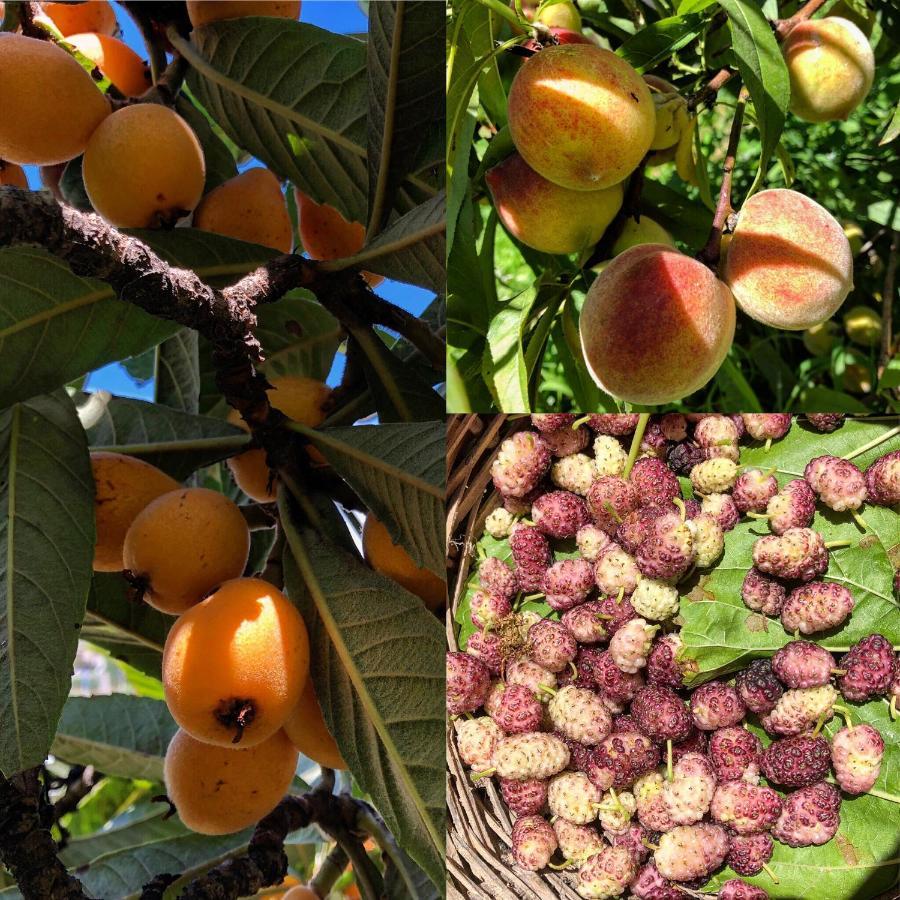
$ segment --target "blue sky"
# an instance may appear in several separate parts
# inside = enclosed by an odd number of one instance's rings
[[[355,0],[303,0],[300,20],[339,33],[364,33],[367,29],[367,19]],[[135,381],[121,365],[113,363],[99,369],[89,375],[86,384],[88,390],[105,389],[117,395],[153,400],[154,395],[153,381],[141,383]],[[378,294],[399,306],[417,315],[425,309],[433,297],[430,293],[421,289],[391,281],[384,281],[377,289]],[[122,38],[143,57],[146,55],[139,32],[129,16],[122,8],[114,3],[122,32]],[[327,382],[334,384],[339,383],[345,358],[339,353]],[[37,167],[25,167],[32,188],[40,188],[40,182]]]

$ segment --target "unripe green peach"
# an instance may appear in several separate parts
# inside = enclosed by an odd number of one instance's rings
[[[803,330],[831,318],[853,287],[853,268],[849,243],[840,224],[818,203],[795,191],[784,189],[771,189],[753,195],[741,209],[726,260],[724,278],[731,288],[738,306],[750,317],[773,327],[789,330]]]
[[[841,384],[844,390],[853,394],[867,394],[872,390],[873,382],[870,370],[866,366],[859,364],[848,364],[841,377]]]
[[[836,323],[831,320],[826,321],[805,330],[803,336],[803,343],[808,352],[815,356],[823,356],[830,353],[836,342],[840,330]]]
[[[562,28],[572,31],[580,31],[582,24],[581,16],[578,10],[570,0],[561,0],[561,1],[545,7],[538,12],[535,20],[548,27]]]
[[[735,328],[735,307],[730,291],[705,265],[661,243],[635,246],[613,259],[591,286],[585,299],[580,322],[581,346],[589,371],[599,386],[617,399],[650,406],[680,399],[704,386],[720,367],[732,342]]]
[[[628,63],[610,51],[586,44],[570,44],[548,47],[526,60],[514,78],[509,96],[508,113],[510,132],[516,148],[530,166],[549,181],[574,190],[598,190],[621,182],[635,169],[650,147],[656,128],[655,108],[647,84]]]
[[[537,174],[517,152],[489,171],[485,177],[497,212],[505,227],[523,243],[542,252],[560,254],[578,252],[596,244],[622,205],[623,190],[620,184],[596,191],[576,191],[557,185]]]
[[[865,347],[875,347],[879,345],[882,334],[882,320],[880,315],[874,310],[863,305],[857,305],[848,310],[844,315],[843,319],[845,331],[852,342]]]
[[[675,248],[675,243],[670,233],[655,221],[646,216],[642,215],[638,221],[629,217],[625,222],[621,232],[612,247],[612,255],[617,255],[634,246],[645,244],[663,244]]]
[[[857,223],[850,221],[846,221],[842,223],[844,232],[849,242],[852,256],[855,258],[861,251],[865,239],[865,235],[862,229]]]
[[[791,111],[801,119],[811,122],[822,122],[846,119],[863,101],[871,88],[874,76],[874,55],[865,34],[849,20],[837,17],[829,17],[821,19],[800,22],[789,32],[781,47],[788,69],[791,85]]]

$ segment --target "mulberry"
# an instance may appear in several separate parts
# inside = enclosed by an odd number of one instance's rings
[[[677,478],[662,460],[650,457],[637,459],[630,474],[630,481],[635,488],[641,505],[651,504],[660,505],[665,505],[675,498],[681,496],[681,488]]]
[[[518,816],[527,816],[539,814],[546,805],[548,789],[548,781],[540,779],[516,780],[501,777],[500,782],[501,795],[508,808]]]
[[[829,433],[833,432],[842,426],[846,417],[845,414],[829,413],[807,413],[806,418],[811,426],[821,433]]]
[[[609,653],[618,668],[627,674],[634,674],[645,667],[652,642],[652,638],[659,626],[650,626],[643,618],[637,618],[629,621],[610,638],[609,647]]]
[[[603,796],[597,807],[598,818],[605,833],[614,834],[619,834],[628,830],[633,816],[636,810],[636,802],[634,796],[625,790],[618,793],[613,789],[609,789]]]
[[[764,573],[781,579],[808,582],[825,573],[828,566],[828,553],[821,534],[808,528],[790,528],[780,536],[775,535],[761,537],[754,544],[752,552],[753,562],[756,568]]]
[[[780,815],[782,804],[779,796],[773,789],[740,780],[721,783],[716,789],[710,808],[712,819],[740,834],[748,834],[769,831]]]
[[[691,468],[690,477],[694,491],[699,494],[726,493],[732,489],[737,477],[737,468],[734,462],[729,459],[718,457],[719,458],[708,459]]]
[[[675,513],[666,513],[655,520],[652,525],[651,533],[638,548],[636,555],[637,567],[644,576],[655,579],[676,581],[687,571],[694,559],[694,540],[689,526]]]
[[[533,732],[539,730],[543,716],[543,708],[535,693],[525,686],[520,684],[508,684],[499,697],[491,716],[504,733],[508,734]]]
[[[822,582],[813,582],[796,588],[788,595],[781,612],[781,619],[784,629],[790,633],[812,634],[834,628],[842,624],[853,610],[855,602],[849,590],[841,585]]]
[[[579,552],[584,559],[590,562],[595,562],[601,552],[610,546],[613,542],[609,535],[597,525],[586,525],[579,529],[576,535],[576,544]]]
[[[548,712],[554,728],[567,737],[587,746],[599,744],[611,731],[612,725],[610,715],[599,696],[591,690],[570,685],[560,689],[548,704]]]
[[[535,590],[540,589],[544,574],[552,563],[552,555],[547,537],[536,527],[519,524],[512,529],[509,541],[515,567],[515,573],[520,590]]]
[[[503,641],[496,632],[475,632],[468,639],[465,652],[479,659],[489,670],[492,676],[499,675],[503,666],[504,656]]]
[[[563,490],[582,496],[586,495],[597,473],[594,463],[587,455],[580,453],[574,453],[555,461],[552,465],[550,475],[552,483]]]
[[[667,462],[670,468],[676,475],[689,476],[691,469],[708,458],[705,450],[692,442],[685,441],[677,444],[670,448],[667,454]]]
[[[730,879],[723,884],[720,889],[718,894],[719,900],[768,900],[769,895],[764,889],[757,887],[739,879]]]
[[[593,414],[588,417],[587,425],[596,433],[618,436],[627,436],[635,431],[639,418],[638,414]]]
[[[792,847],[800,847],[825,844],[833,838],[840,826],[840,811],[841,798],[837,789],[825,781],[797,790],[785,798],[781,814],[773,829],[773,835],[779,841]]]
[[[537,871],[546,867],[558,846],[556,835],[550,824],[541,816],[523,816],[514,821],[511,838],[513,858],[521,868],[531,871]]]
[[[701,878],[705,878],[722,865],[727,855],[729,843],[727,832],[721,826],[707,823],[676,827],[661,836],[659,842],[659,848],[654,855],[654,860],[659,873],[665,878],[675,881],[689,881]]]
[[[766,832],[754,833],[756,834],[738,835],[731,835],[729,853],[726,861],[730,867],[740,875],[751,876],[760,873],[771,858],[774,847],[774,843],[770,834]]]
[[[801,734],[772,742],[763,753],[761,763],[764,775],[771,782],[792,788],[807,786],[823,779],[829,770],[831,755],[828,743],[823,737]]]
[[[621,476],[627,461],[627,454],[621,443],[614,437],[607,435],[599,435],[595,440],[593,446],[595,467],[598,476],[608,476],[617,477]]]
[[[518,591],[518,583],[514,572],[504,561],[496,557],[487,557],[481,563],[478,570],[479,581],[483,589],[496,596],[511,600]]]
[[[743,719],[746,714],[746,709],[736,689],[722,682],[713,681],[700,686],[692,693],[690,703],[694,724],[702,730],[714,730],[735,725]]]
[[[739,523],[740,513],[732,495],[715,493],[703,497],[701,508],[702,512],[713,517],[723,532],[731,530]]]
[[[569,750],[565,743],[556,735],[543,733],[512,734],[500,740],[494,752],[492,765],[498,777],[520,781],[540,779],[547,779],[568,767],[570,757]]]
[[[469,719],[460,719],[453,723],[456,731],[458,751],[463,762],[477,772],[490,768],[492,757],[498,743],[503,737],[501,730],[493,720],[486,716]]]
[[[716,779],[711,763],[705,755],[697,753],[690,753],[681,757],[674,767],[672,780],[667,782],[664,787],[665,802],[672,822],[676,825],[690,825],[701,820],[709,810],[716,790]]]
[[[520,431],[504,440],[492,465],[492,475],[494,486],[500,494],[516,498],[522,498],[536,488],[549,469],[551,461],[551,452],[545,441],[536,432]]]
[[[821,501],[832,510],[841,511],[858,509],[866,499],[866,486],[863,474],[857,466],[848,460],[829,455],[813,458],[805,467],[804,478]]]
[[[557,682],[556,674],[545,669],[536,663],[526,658],[520,658],[514,660],[507,665],[505,674],[509,684],[517,684],[525,686],[535,695],[539,697],[545,697],[556,688]]]
[[[487,517],[485,521],[485,532],[497,540],[501,540],[508,537],[515,522],[515,516],[504,507],[496,507]]]
[[[616,541],[629,553],[635,553],[640,545],[652,534],[653,524],[657,519],[669,512],[675,512],[676,508],[671,503],[664,506],[653,504],[648,504],[633,510],[624,517],[615,534]]]
[[[490,673],[486,665],[472,655],[459,651],[447,653],[446,696],[448,712],[452,715],[459,715],[466,712],[471,712],[482,706],[490,689]]]
[[[589,777],[593,771],[602,770],[611,774],[598,780],[602,782],[611,777],[607,786],[620,790],[631,787],[637,779],[659,765],[661,756],[659,747],[647,736],[634,729],[626,731],[615,731],[604,739],[594,750],[591,757],[591,765],[587,770]]]
[[[551,823],[558,840],[559,848],[566,860],[577,861],[582,861],[593,855],[602,851],[606,845],[595,828],[582,825],[577,825],[563,818],[557,818]]]
[[[576,890],[581,897],[601,900],[622,896],[638,870],[632,854],[624,847],[605,847],[601,852],[591,857],[579,868],[576,885]]]
[[[531,419],[532,425],[541,433],[557,431],[557,430],[570,427],[575,421],[577,417],[575,414],[550,413],[552,414],[532,414]]]
[[[684,686],[684,679],[686,674],[691,674],[698,668],[693,661],[679,658],[683,648],[683,643],[678,633],[671,633],[657,638],[654,642],[648,657],[647,670],[647,680],[649,684],[662,686],[674,689],[679,689]]]
[[[870,465],[865,472],[865,480],[869,502],[884,506],[890,506],[900,503],[900,450],[896,450],[881,457]]]
[[[691,714],[681,698],[673,691],[667,688],[658,686],[649,686],[639,690],[632,702],[630,712],[641,732],[658,741],[671,740],[677,742],[688,737],[692,730]]]
[[[662,581],[646,578],[640,581],[631,597],[631,603],[636,613],[643,618],[655,621],[663,621],[671,618],[677,614],[679,607],[678,591],[672,586]]]
[[[590,563],[582,559],[566,559],[553,564],[544,571],[540,586],[545,595],[548,605],[553,609],[559,611],[567,610],[583,602],[594,588],[595,576]]]
[[[871,725],[864,723],[843,728],[834,736],[831,749],[831,757],[836,779],[842,790],[851,794],[861,794],[870,790],[878,778],[885,747],[884,741],[880,733]]]
[[[623,831],[616,834],[609,833],[605,835],[613,846],[626,848],[632,855],[637,865],[641,865],[649,856],[650,850],[643,841],[648,840],[648,832],[640,824],[633,822]]]
[[[724,550],[724,532],[717,519],[708,513],[702,513],[687,522],[688,527],[693,539],[694,564],[700,568],[708,568],[718,561]]]
[[[674,826],[666,801],[665,782],[661,774],[657,772],[650,772],[636,779],[633,789],[633,795],[636,801],[636,812],[641,825],[651,831],[667,831]]]
[[[755,780],[759,774],[760,759],[762,752],[761,742],[753,733],[742,727],[730,726],[716,730],[711,736],[709,743],[709,754],[717,779],[723,782],[739,780]]]
[[[812,729],[820,720],[827,721],[833,716],[833,707],[838,695],[836,690],[830,684],[821,687],[788,690],[781,697],[772,711],[762,719],[763,727],[770,733],[787,736],[797,735]]]
[[[554,672],[559,672],[566,668],[575,657],[577,652],[577,644],[575,639],[563,625],[548,619],[544,619],[531,626],[528,633],[530,645],[530,655],[533,661],[547,670]]]
[[[761,573],[757,568],[753,567],[747,573],[742,584],[741,591],[742,600],[749,609],[770,616],[776,616],[780,614],[786,598],[786,591],[783,585]]]
[[[778,486],[777,481],[773,475],[765,474],[761,470],[754,468],[742,472],[737,478],[731,495],[737,510],[743,513],[752,512],[761,513],[765,511],[769,502],[778,493]]]
[[[685,416],[679,413],[668,413],[661,416],[659,420],[659,426],[661,432],[667,441],[681,441],[686,439],[687,435],[687,422]]]
[[[548,432],[541,434],[550,449],[553,456],[557,458],[565,458],[580,453],[587,448],[590,438],[590,433],[585,427],[574,429],[568,427],[564,427]]]
[[[610,634],[609,626],[611,622],[606,611],[607,607],[602,601],[589,601],[564,612],[561,617],[560,621],[578,643],[593,644],[607,640]],[[627,601],[623,600],[622,605]]]
[[[540,496],[533,502],[531,514],[534,525],[550,538],[561,539],[574,538],[579,528],[590,522],[590,515],[584,500],[576,494],[566,491],[551,491]]]
[[[621,589],[626,594],[630,595],[635,589],[641,577],[641,573],[634,558],[615,544],[611,544],[600,553],[594,565],[594,579],[601,592],[608,595],[616,595]]]
[[[894,677],[896,663],[892,646],[885,637],[879,634],[872,634],[857,642],[842,659],[841,668],[846,672],[838,680],[838,685],[843,696],[849,701],[862,702],[887,693]]]
[[[708,752],[708,741],[706,733],[695,728],[691,722],[691,729],[687,737],[680,741],[673,743],[672,748],[673,760],[677,761],[685,755],[689,753],[699,753],[703,754]]]
[[[684,900],[685,895],[674,883],[663,878],[659,873],[655,865],[651,862],[643,866],[630,886],[630,889],[635,900]]]
[[[773,440],[782,438],[790,430],[792,419],[790,414],[741,414],[747,432],[754,440]]]
[[[499,621],[509,615],[512,610],[510,600],[481,590],[476,590],[472,596],[470,607],[470,617],[473,624],[478,628],[487,629],[495,627]]]
[[[726,416],[713,414],[706,416],[695,425],[694,432],[694,440],[700,446],[707,449],[722,446],[737,445],[739,438],[737,426],[731,418]]]
[[[807,481],[800,479],[796,479],[789,482],[770,499],[766,507],[766,514],[769,519],[769,526],[773,534],[782,535],[790,529],[807,528],[812,522],[815,511],[815,496]]]
[[[585,825],[597,819],[597,805],[601,799],[601,792],[583,773],[567,771],[552,777],[548,786],[548,804],[551,814],[564,819],[574,824]]]
[[[630,702],[644,686],[644,680],[640,673],[626,673],[617,666],[608,651],[602,652],[596,649],[586,648],[581,650],[576,658],[576,666],[579,676],[606,698],[618,703]]]
[[[586,495],[587,505],[595,523],[609,535],[613,536],[619,524],[627,514],[638,506],[638,494],[633,484],[619,477],[601,476],[592,483]]]
[[[790,642],[778,650],[772,657],[772,669],[781,682],[789,688],[803,688],[820,686],[829,683],[835,664],[834,659],[829,651],[812,642],[797,640]]]
[[[772,711],[783,692],[783,687],[774,674],[769,660],[753,660],[747,668],[737,673],[735,680],[735,686],[742,701],[748,709],[758,715],[765,715]]]

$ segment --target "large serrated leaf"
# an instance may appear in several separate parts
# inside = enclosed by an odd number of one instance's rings
[[[726,535],[724,557],[710,573],[702,577],[688,599],[682,599],[681,613],[686,654],[699,662],[698,682],[743,667],[751,658],[769,655],[792,639],[778,620],[753,613],[743,603],[740,593],[741,583],[752,563],[752,545],[759,537],[770,533],[765,521],[743,520]],[[819,504],[811,527],[822,533],[826,541],[850,540],[852,546],[832,550],[825,579],[848,587],[857,604],[844,626],[813,638],[830,650],[847,650],[852,643],[873,632],[883,633],[893,644],[900,645],[900,608],[893,592],[893,567],[890,561],[900,545],[900,517],[893,509],[865,504],[860,511],[871,530],[863,533],[848,513],[835,513]],[[789,434],[767,452],[761,447],[743,448],[741,463],[767,470],[773,467],[780,485],[801,476],[808,460],[824,452],[844,456],[891,432],[887,425],[851,419],[838,431],[826,437],[795,422]],[[896,435],[853,458],[863,468],[881,454],[900,448],[900,436]],[[690,581],[682,592],[690,592]]]
[[[446,287],[445,194],[441,192],[397,220],[359,253],[348,259],[321,264],[323,269],[338,269],[357,264],[392,279],[426,288],[437,294],[444,292]]]
[[[122,661],[144,673],[157,678],[161,677],[161,659],[166,636],[174,620],[144,603],[137,603],[129,595],[130,588],[120,574],[100,573],[94,575],[87,606],[87,616],[80,636],[107,651],[115,658]]]
[[[115,298],[112,287],[98,280],[77,277],[61,260],[37,248],[0,249],[0,354],[4,363],[0,379],[0,407],[58,387],[106,363],[141,353],[176,332],[177,327]],[[192,269],[202,279],[218,286],[230,284],[275,254],[254,245],[191,229],[178,229],[171,232],[138,232],[134,233],[172,265]]]
[[[237,175],[237,167],[231,151],[215,132],[207,117],[191,100],[185,93],[181,93],[177,99],[175,109],[187,122],[195,133],[203,150],[206,170],[205,177],[204,193],[207,193],[227,180]]]
[[[372,4],[369,10],[369,26],[367,48],[368,98],[369,234],[377,234],[394,204],[395,193],[406,177],[426,164],[443,160],[444,144],[444,8],[427,0],[390,1]]]
[[[444,559],[445,427],[443,422],[416,423],[332,428],[319,431],[304,430],[340,476],[346,480],[389,531],[394,541],[400,543],[417,563],[443,578],[446,571]]]
[[[198,335],[195,330],[184,328],[161,343],[157,349],[155,390],[157,403],[191,414],[198,414],[200,383],[198,356]]]
[[[443,754],[434,753],[444,734],[444,653],[441,626],[418,599],[364,565],[359,557],[294,522],[286,496],[281,492],[279,507],[291,551],[285,554],[285,583],[289,596],[298,604],[309,629],[314,681],[325,719],[357,781],[370,796],[401,846],[418,862],[437,886],[444,885],[445,780]],[[333,508],[325,515],[338,516]]]
[[[92,765],[106,774],[128,778],[161,781],[163,777],[163,760],[168,744],[178,727],[164,702],[159,700],[122,694],[86,698],[72,697],[65,704],[52,749],[54,755],[72,764]]]
[[[367,165],[365,46],[360,41],[306,24],[265,17],[246,17],[195,28],[190,39],[174,38],[175,47],[191,64],[187,80],[195,95],[230,139],[316,200],[336,207],[350,220],[366,221],[368,176]],[[398,192],[398,211],[403,212],[434,192],[427,184],[416,179],[405,183],[412,193]]]
[[[181,481],[198,468],[231,456],[249,441],[249,436],[242,430],[222,420],[206,416],[193,415],[146,401],[114,397],[106,404],[102,414],[93,426],[88,429],[88,439],[92,449],[114,451],[138,457],[162,469]]]
[[[0,412],[0,642],[0,772],[8,775],[42,763],[49,748],[69,689],[78,636],[90,587],[95,533],[93,509],[94,488],[85,436],[71,399],[61,390],[54,394],[37,397]]]

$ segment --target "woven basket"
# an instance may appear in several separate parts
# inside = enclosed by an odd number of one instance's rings
[[[494,779],[485,779],[476,786],[458,754],[453,728],[447,728],[448,781],[447,800],[449,813],[447,863],[448,896],[454,900],[492,898],[507,900],[522,898],[526,900],[581,900],[561,875],[552,872],[530,873],[512,865],[510,842],[513,818],[504,804]],[[450,650],[457,650],[456,612],[463,596],[477,542],[483,532],[485,518],[500,502],[492,487],[490,469],[500,441],[512,432],[529,426],[529,417],[460,415],[448,417],[447,442],[447,546],[450,598],[447,619],[447,637]]]

